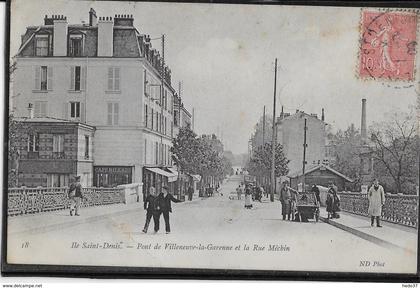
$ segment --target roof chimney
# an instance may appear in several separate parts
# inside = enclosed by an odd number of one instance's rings
[[[96,26],[98,21],[97,22],[97,18],[96,11],[92,8],[90,8],[89,15],[89,26]]]
[[[366,144],[367,142],[367,135],[366,118],[366,99],[362,99],[362,107],[361,124],[361,134],[362,144]]]
[[[67,56],[67,42],[68,26],[67,19],[65,16],[61,15],[53,15],[53,55],[56,56]]]
[[[34,112],[33,105],[34,104],[30,103],[28,105],[28,117],[31,119],[35,118],[34,117]]]
[[[112,17],[99,17],[98,26],[98,48],[97,55],[100,57],[112,57],[113,55],[113,22]]]
[[[322,121],[326,121],[325,120],[324,107],[323,109],[322,107],[322,112],[321,119]]]

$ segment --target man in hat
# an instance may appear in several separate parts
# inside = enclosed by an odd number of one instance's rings
[[[162,189],[162,193],[160,193],[158,197],[158,201],[160,209],[160,213],[156,214],[157,219],[155,221],[157,228],[155,225],[155,229],[156,233],[159,230],[160,214],[163,214],[163,217],[165,222],[165,226],[166,234],[170,234],[170,224],[169,213],[172,213],[171,202],[173,202],[177,203],[182,202],[182,201],[175,198],[172,194],[168,193],[168,189],[165,185]]]
[[[81,201],[83,197],[80,181],[80,176],[74,176],[74,181],[70,186],[68,195],[70,200],[70,216],[73,216],[73,212],[75,216],[80,216],[78,212],[80,207]]]

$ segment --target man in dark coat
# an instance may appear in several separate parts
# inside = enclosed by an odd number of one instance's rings
[[[151,219],[153,216],[154,222],[154,231],[157,232],[159,227],[159,225],[157,222],[157,214],[160,213],[160,209],[159,205],[158,198],[155,192],[155,189],[150,189],[150,193],[149,194],[146,198],[144,202],[144,209],[147,210],[146,215],[146,220],[143,231],[141,232],[147,233],[148,227]]]
[[[74,182],[70,184],[68,195],[68,196],[70,200],[70,216],[73,216],[73,211],[75,216],[80,216],[79,211],[81,203],[82,198],[84,198],[82,192],[82,188],[80,182],[80,176],[75,176],[74,178]]]
[[[188,196],[188,200],[191,201],[192,201],[194,190],[192,186],[193,185],[189,185],[188,189],[187,190]]]
[[[320,191],[318,187],[316,186],[318,185],[313,184],[311,190],[312,193],[314,193],[317,201],[317,205],[320,205],[321,200],[320,199]]]
[[[158,197],[158,201],[160,209],[160,213],[158,213],[156,224],[157,224],[157,228],[154,229],[157,231],[159,230],[160,214],[163,214],[163,217],[165,222],[165,226],[166,234],[170,234],[170,224],[169,213],[172,213],[171,202],[173,202],[177,203],[182,202],[182,201],[175,198],[172,194],[168,193],[168,189],[165,185],[162,189],[162,193],[160,193]]]

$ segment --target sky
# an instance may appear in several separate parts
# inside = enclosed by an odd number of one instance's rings
[[[66,16],[70,24],[88,22],[88,10],[93,7],[99,16],[113,16],[117,14],[133,14],[134,24],[140,32],[155,38],[165,33],[165,60],[172,71],[172,85],[178,91],[178,82],[182,80],[182,99],[188,110],[195,112],[194,128],[198,134],[214,133],[223,138],[226,149],[236,153],[247,153],[247,143],[258,120],[262,115],[265,104],[267,113],[273,114],[274,59],[278,58],[277,96],[277,116],[283,105],[286,112],[294,113],[297,109],[321,115],[321,108],[325,109],[325,120],[334,130],[345,129],[352,123],[360,128],[361,98],[367,98],[367,125],[384,120],[384,114],[394,109],[409,111],[408,107],[415,104],[420,92],[419,72],[413,83],[360,79],[357,72],[360,32],[361,9],[356,7],[320,7],[256,5],[122,2],[103,1],[80,1],[36,0],[32,1],[16,0],[12,2],[11,29],[11,55],[16,53],[20,44],[20,37],[29,25],[42,25],[44,15],[60,14]],[[154,40],[153,46],[160,49],[160,41]],[[415,65],[419,68],[419,56]]]

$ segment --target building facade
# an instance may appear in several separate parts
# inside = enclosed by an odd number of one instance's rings
[[[297,171],[302,171],[303,165],[304,126],[306,121],[307,128],[306,133],[306,141],[307,145],[306,150],[306,164],[309,165],[322,164],[324,161],[326,152],[325,149],[326,134],[325,130],[324,113],[320,120],[316,114],[308,114],[302,111],[297,110],[295,114],[283,113],[281,115],[278,119],[276,124],[277,132],[277,143],[282,144],[285,157],[290,161],[288,165],[289,169],[289,173],[294,173]]]
[[[68,186],[73,176],[80,175],[82,185],[87,186],[92,182],[93,172],[93,149],[94,127],[81,123],[42,117],[36,118],[27,117],[16,119],[20,124],[16,132],[21,141],[17,141],[19,155],[12,165],[18,176],[18,186],[35,187],[41,186],[52,187],[59,187]]]
[[[173,134],[174,90],[171,85],[171,71],[165,64],[159,52],[152,47],[150,37],[139,32],[134,26],[134,18],[129,15],[115,15],[115,17],[98,17],[92,8],[89,12],[89,24],[69,24],[66,17],[61,15],[45,16],[43,25],[29,26],[22,38],[22,44],[15,58],[16,64],[14,79],[14,94],[19,96],[14,99],[14,114],[18,117],[26,116],[28,104],[34,105],[34,118],[45,117],[59,119],[86,124],[95,128],[95,143],[93,155],[93,175],[91,185],[108,187],[126,183],[142,183],[148,167],[157,167],[164,168],[172,165],[170,151]],[[163,173],[152,176],[165,182]]]

